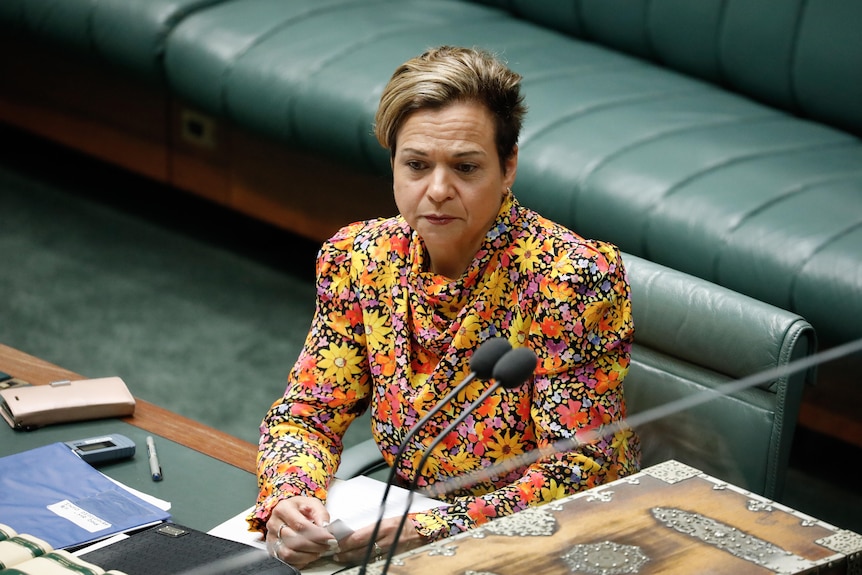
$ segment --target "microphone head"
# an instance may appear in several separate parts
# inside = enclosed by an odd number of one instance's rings
[[[487,340],[480,345],[474,352],[470,359],[470,370],[476,374],[479,378],[487,380],[493,376],[495,366],[502,357],[512,349],[510,343],[504,338],[496,337]]]
[[[507,389],[513,389],[524,383],[533,373],[537,365],[537,356],[532,350],[526,347],[513,348],[501,358],[494,367],[492,377],[503,387]]]

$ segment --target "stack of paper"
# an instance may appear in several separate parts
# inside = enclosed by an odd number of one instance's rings
[[[58,442],[53,444],[0,458],[0,519],[19,533],[26,533],[48,542],[55,549],[65,549],[91,542],[122,532],[153,524],[170,518],[169,512],[130,491],[107,477],[74,454],[65,444]]]

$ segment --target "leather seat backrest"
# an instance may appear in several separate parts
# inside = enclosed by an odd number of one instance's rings
[[[766,376],[750,387],[724,396],[720,393],[722,386],[747,378],[751,380],[813,353],[816,346],[815,332],[808,322],[797,315],[711,283],[628,254],[624,258],[631,286],[635,336],[630,372],[624,383],[629,418],[654,413],[662,416],[636,428],[642,438],[645,466],[673,458],[768,498],[778,498],[782,493],[792,440],[804,385],[814,380],[814,368],[778,377]],[[703,401],[664,416],[662,410],[694,400]]]

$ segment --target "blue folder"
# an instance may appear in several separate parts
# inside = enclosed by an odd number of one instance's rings
[[[170,514],[116,484],[72,452],[65,444],[60,442],[0,458],[0,522],[8,525],[20,533],[25,533],[46,541],[56,549],[67,549],[140,527],[169,519]]]

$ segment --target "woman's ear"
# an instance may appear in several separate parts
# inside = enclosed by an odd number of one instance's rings
[[[508,188],[512,186],[515,180],[517,171],[518,157],[518,146],[515,144],[511,153],[504,163],[504,170],[503,179],[505,187]]]

